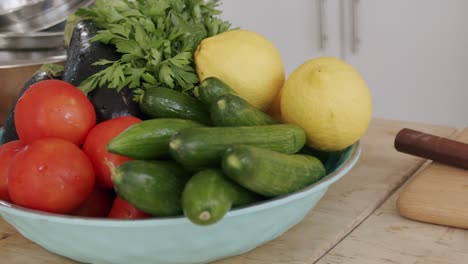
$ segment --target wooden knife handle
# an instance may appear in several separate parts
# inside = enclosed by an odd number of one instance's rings
[[[410,129],[404,128],[397,133],[394,143],[395,149],[400,152],[424,158],[461,168],[468,169],[468,144],[453,140]]]

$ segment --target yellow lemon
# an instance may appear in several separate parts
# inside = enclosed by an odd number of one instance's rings
[[[254,106],[261,110],[265,111],[269,108],[277,93],[284,83],[284,67],[281,56],[275,45],[263,36],[255,32],[241,29],[237,29],[224,32],[215,36],[204,39],[197,48],[194,57],[198,76],[201,81],[208,77],[216,77],[223,81],[233,89],[244,99]]]
[[[331,57],[321,57],[307,61],[296,69],[287,79],[282,90],[281,101],[281,114],[284,121],[300,126],[305,130],[307,138],[307,145],[320,150],[329,151],[341,150],[351,145],[361,138],[367,129],[372,115],[372,99],[367,84],[353,66],[339,59]]]

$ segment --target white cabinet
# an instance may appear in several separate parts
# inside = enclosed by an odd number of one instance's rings
[[[331,55],[335,56],[339,55],[340,40],[339,37],[339,21],[336,15],[329,14],[328,10],[338,10],[339,1],[331,0],[228,0],[222,0],[219,8],[223,11],[222,18],[230,21],[233,27],[238,27],[255,31],[263,35],[275,44],[282,56],[285,67],[286,74],[288,75],[297,67],[308,59],[325,55]]]
[[[305,60],[320,56],[337,56],[352,64],[367,81],[374,100],[374,116],[384,118],[460,126],[468,126],[468,108],[465,103],[468,99],[468,18],[465,14],[468,9],[468,0],[410,0],[246,0],[222,0],[223,18],[230,20],[234,26],[253,30],[263,34],[277,46],[284,60],[287,75]]]
[[[448,1],[436,0],[352,0],[345,2],[344,15],[345,35],[343,44],[345,48],[344,59],[357,68],[367,81],[374,100],[374,115],[386,118],[461,126],[468,125],[468,41],[468,18],[465,13],[468,8],[468,0],[452,0]]]

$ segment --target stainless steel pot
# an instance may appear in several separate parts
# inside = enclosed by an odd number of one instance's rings
[[[42,0],[2,0],[0,3],[0,14],[2,14],[12,12],[20,9],[26,6],[35,4],[36,3],[44,1]]]
[[[27,51],[0,51],[0,69],[4,69],[21,67],[33,65],[38,65],[48,63],[52,63],[66,60],[66,51],[65,47],[60,49],[50,49]]]
[[[95,1],[87,0],[33,0],[24,2],[23,5],[19,4],[14,4],[13,1],[8,1],[3,4],[7,7],[0,11],[0,32],[9,32],[26,33],[40,31],[65,21],[69,15],[76,11],[78,8],[86,6]]]
[[[60,61],[64,61],[66,57],[66,50],[64,47],[64,30],[66,19],[69,15],[79,8],[90,6],[95,0],[0,0],[0,69],[14,68]],[[36,31],[41,28],[43,31]]]
[[[0,50],[22,50],[26,49],[30,50],[49,49],[53,49],[61,47],[64,45],[64,36],[63,31],[55,32],[44,32],[40,32],[24,33],[0,33]]]

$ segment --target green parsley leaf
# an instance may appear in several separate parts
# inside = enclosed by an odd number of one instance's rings
[[[161,81],[161,82],[165,84],[171,88],[174,88],[174,73],[172,69],[170,68],[168,64],[163,64],[159,72],[159,77]]]
[[[87,93],[99,86],[107,84],[109,88],[121,89],[125,87],[133,88],[137,94],[134,99],[138,101],[146,88],[160,86],[188,92],[200,83],[196,73],[193,55],[195,50],[203,39],[230,30],[231,24],[216,17],[222,12],[217,9],[218,3],[212,0],[96,0],[95,4],[91,7],[79,9],[75,14],[88,17],[95,20],[101,30],[91,40],[115,46],[117,51],[121,54],[121,58],[114,62],[103,60],[94,63],[98,65],[109,65],[105,69],[87,78],[80,86],[81,91]]]

